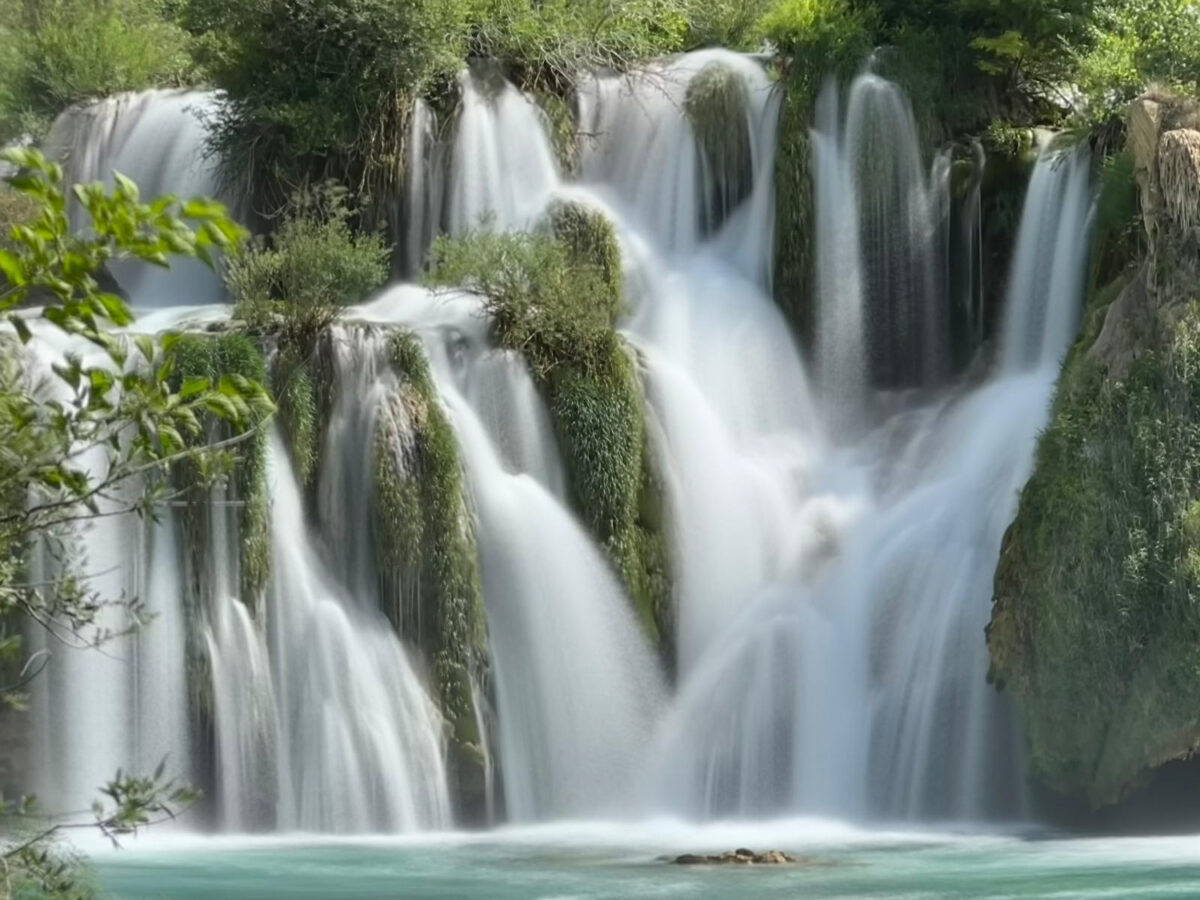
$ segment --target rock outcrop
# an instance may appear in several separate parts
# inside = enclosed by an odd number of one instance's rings
[[[1139,240],[1143,258],[1126,260],[1118,281],[1093,291],[1087,316],[1089,325],[1065,364],[1050,424],[1039,443],[1035,474],[1023,492],[1018,515],[1005,539],[997,576],[992,623],[988,629],[992,682],[1014,694],[1027,725],[1034,778],[1046,787],[1095,808],[1118,803],[1140,789],[1157,768],[1170,761],[1188,758],[1200,748],[1200,407],[1200,157],[1200,118],[1193,103],[1157,96],[1138,99],[1130,109],[1127,146],[1137,184]]]

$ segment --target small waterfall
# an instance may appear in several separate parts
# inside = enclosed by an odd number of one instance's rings
[[[278,827],[286,830],[387,833],[445,826],[451,820],[442,753],[441,718],[425,692],[400,643],[382,613],[355,603],[323,568],[307,532],[300,494],[282,443],[276,435],[270,449],[273,557],[271,604],[268,614],[273,669],[278,700],[280,746]],[[359,494],[357,507],[365,506],[368,497]]]
[[[172,193],[185,201],[195,196],[221,197],[216,160],[206,153],[207,132],[205,120],[211,117],[218,101],[214,93],[178,90],[152,90],[118,95],[89,105],[71,108],[58,117],[44,143],[48,157],[64,160],[68,184],[102,182],[112,186],[114,170],[128,176],[137,184],[144,199]],[[133,305],[139,309],[204,304],[222,301],[226,296],[219,275],[199,261],[187,260],[175,263],[169,270],[134,262],[112,264],[112,274]]]
[[[1069,346],[1078,326],[1087,250],[1088,218],[1090,211],[1090,156],[1085,147],[1063,153],[1050,144],[1043,148],[1030,180],[1011,273],[1002,342],[1002,365],[1006,371],[1019,371],[1033,367],[1058,364]],[[1055,253],[1043,252],[1046,247],[1057,248]]]
[[[553,433],[526,367],[513,355],[491,348],[475,297],[453,294],[431,294],[402,286],[361,310],[374,321],[398,321],[416,329],[427,349],[439,391],[459,438],[478,523],[479,546],[496,687],[499,755],[508,815],[519,821],[620,811],[622,799],[629,803],[634,774],[663,696],[657,666],[608,563],[562,502],[560,469],[545,462],[556,457]],[[522,444],[513,445],[514,423],[522,423],[526,436]]]
[[[66,571],[59,554],[48,545],[35,554],[30,577],[43,582],[67,573],[81,578],[83,589],[116,604],[101,609],[93,626],[82,630],[84,644],[92,643],[105,632],[116,635],[97,647],[83,646],[75,638],[56,638],[36,626],[28,633],[30,653],[45,655],[45,672],[33,682],[32,729],[37,793],[45,809],[72,816],[86,813],[101,786],[120,769],[151,772],[165,758],[173,770],[188,770],[191,759],[186,709],[183,591],[179,574],[176,516],[168,509],[157,524],[130,513],[117,514],[142,491],[142,483],[129,482],[98,502],[103,517],[60,534],[73,565]],[[104,365],[104,357],[89,344],[37,326],[34,340],[26,349],[31,386],[42,397],[68,403],[70,391],[50,371],[68,352],[78,355],[85,365]],[[79,462],[99,479],[108,468],[103,449],[88,450]],[[151,622],[142,628],[122,600],[142,602],[138,616]]]
[[[946,226],[949,168],[947,158],[937,157],[931,171],[924,166],[910,102],[897,86],[869,72],[856,78],[849,89],[844,116],[839,122],[837,85],[830,83],[821,94],[814,146],[817,199],[816,244],[819,259],[817,315],[819,332],[835,342],[818,348],[818,369],[844,392],[864,377],[880,388],[936,385],[949,373],[949,306],[945,297],[945,243],[936,237]],[[858,235],[846,241],[848,210],[853,210]],[[860,363],[842,355],[866,352]],[[858,322],[864,327],[854,336]]]
[[[707,816],[821,812],[843,816],[981,818],[1020,815],[1022,808],[1020,740],[1005,702],[986,685],[987,651],[982,637],[1001,540],[1031,468],[1036,437],[1045,421],[1059,358],[1076,319],[1087,235],[1086,157],[1056,166],[1048,158],[1034,177],[1014,268],[1014,288],[1003,358],[1019,352],[1032,358],[1023,370],[1006,364],[984,385],[914,396],[909,405],[862,430],[839,411],[855,394],[903,383],[938,384],[947,370],[920,362],[923,348],[948,354],[949,157],[941,155],[926,179],[905,99],[889,83],[864,75],[852,86],[844,130],[833,130],[839,118],[836,88],[825,89],[815,133],[818,316],[816,404],[832,412],[746,421],[785,385],[803,398],[804,377],[772,354],[768,381],[747,361],[777,345],[769,316],[750,316],[754,284],[737,293],[716,279],[724,250],[719,241],[699,248],[692,260],[653,260],[662,282],[644,302],[662,307],[679,281],[686,299],[661,332],[643,330],[640,310],[633,325],[647,362],[650,399],[668,436],[667,467],[679,489],[680,655],[684,678],[676,703],[660,729],[646,781],[650,807]],[[702,553],[688,554],[690,534],[728,522],[731,534],[700,544]],[[879,379],[879,361],[917,367]],[[733,385],[745,391],[742,404],[720,405]],[[887,318],[886,347],[876,337],[880,303]],[[742,359],[741,369],[719,367],[722,351]],[[703,316],[721,314],[708,346]],[[708,640],[688,634],[707,619]],[[710,463],[690,468],[702,452]]]

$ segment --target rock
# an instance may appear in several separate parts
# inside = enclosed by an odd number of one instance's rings
[[[745,848],[740,848],[734,851],[716,855],[705,856],[692,854],[687,854],[676,857],[672,862],[677,865],[764,865],[797,864],[797,859],[781,851],[773,850],[760,854]]]
[[[1159,141],[1159,182],[1166,209],[1176,227],[1186,233],[1200,226],[1200,132],[1187,129],[1179,129],[1163,133]]]
[[[1147,281],[1150,276],[1148,265],[1144,263],[1107,311],[1101,332],[1088,352],[1088,356],[1106,365],[1110,377],[1124,380],[1141,349],[1139,342],[1146,329],[1150,304],[1147,288]]]
[[[1132,155],[1140,191],[1144,226],[1153,243],[1161,202],[1161,194],[1158,188],[1158,152],[1164,109],[1162,104],[1146,96],[1133,102],[1130,108],[1128,123],[1128,146]]]
[[[761,862],[772,864],[786,864],[795,863],[796,859],[780,851],[768,851],[762,855]]]

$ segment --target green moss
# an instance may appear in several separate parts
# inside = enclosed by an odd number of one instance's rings
[[[566,467],[575,504],[586,525],[602,544],[629,591],[642,626],[656,645],[665,646],[670,634],[670,585],[663,528],[661,496],[651,470],[651,461],[645,429],[641,387],[627,352],[620,347],[611,359],[609,371],[587,373],[567,363],[558,368],[544,387]]]
[[[556,201],[547,212],[547,224],[552,235],[568,249],[574,267],[594,267],[598,272],[608,293],[607,299],[601,308],[613,319],[623,311],[621,254],[618,238],[611,222],[602,212],[576,202]]]
[[[517,232],[499,233],[484,229],[455,238],[441,237],[434,242],[426,279],[431,285],[463,286],[478,292],[483,298],[502,347],[522,353],[539,379],[544,379],[566,359],[591,372],[606,365],[617,344],[613,324],[622,300],[602,266],[582,258],[547,229],[532,233]]]
[[[813,333],[813,310],[807,300],[811,293],[815,233],[813,229],[814,201],[811,171],[810,133],[817,99],[826,77],[847,78],[860,66],[870,49],[870,34],[861,13],[854,12],[842,1],[812,2],[805,0],[785,0],[763,20],[764,35],[779,48],[778,88],[784,92],[776,153],[776,198],[774,294],[777,303],[805,340]]]
[[[715,231],[752,190],[754,173],[751,140],[747,118],[749,96],[747,86],[739,74],[723,63],[709,63],[689,83],[684,102],[684,111],[695,135],[703,163],[706,199],[703,225],[707,232]]]
[[[436,396],[427,362],[418,340],[410,333],[398,332],[389,341],[389,361],[400,382],[396,405],[384,411],[375,444],[376,505],[374,515],[385,611],[399,632],[426,652],[442,710],[451,724],[455,741],[462,746],[482,747],[475,710],[473,683],[486,682],[488,662],[486,626],[475,544],[455,434]]]
[[[319,470],[320,448],[320,430],[318,420],[318,402],[316,388],[308,366],[291,347],[283,347],[276,356],[273,373],[273,385],[279,420],[287,439],[287,443],[297,477],[302,486],[310,486]]]
[[[553,149],[562,173],[566,175],[578,174],[579,158],[578,126],[570,101],[564,98],[559,92],[534,88],[529,93],[544,114]]]
[[[266,482],[267,429],[257,421],[252,435],[238,446],[232,481],[233,495],[238,505],[238,525],[242,600],[252,609],[257,609],[270,573],[269,499]],[[260,383],[267,383],[266,362],[257,345],[248,336],[233,333],[217,335],[188,335],[181,338],[174,347],[174,372],[177,379],[191,376],[208,378],[215,383],[224,375],[239,375]],[[197,498],[202,504],[206,498]]]
[[[668,652],[671,633],[671,589],[659,493],[647,444],[641,386],[626,348],[614,328],[624,304],[619,246],[611,225],[601,214],[575,203],[554,206],[542,231],[532,234],[479,232],[456,240],[442,239],[435,246],[429,274],[434,283],[464,284],[480,291],[493,318],[501,345],[525,356],[546,400],[565,462],[575,509],[606,551],[629,591],[636,610],[651,638]]]
[[[1022,494],[1019,514],[1005,541],[996,583],[996,603],[989,635],[993,680],[1016,694],[1027,724],[1034,774],[1053,789],[1085,797],[1095,806],[1118,802],[1161,763],[1189,755],[1200,743],[1200,551],[1195,524],[1200,485],[1200,313],[1192,309],[1156,348],[1154,343],[1134,361],[1126,379],[1114,380],[1078,345],[1067,365],[1051,423],[1039,443],[1036,473]]]

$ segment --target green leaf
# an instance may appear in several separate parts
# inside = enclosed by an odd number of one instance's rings
[[[134,202],[138,202],[140,195],[138,187],[131,179],[119,172],[114,171],[113,175],[118,197]]]
[[[153,339],[147,335],[137,335],[134,339],[135,344],[145,361],[149,363],[153,361],[155,352],[155,347]]]
[[[10,251],[0,250],[0,272],[10,285],[19,287],[25,284],[27,279],[25,267],[21,259]]]
[[[200,377],[188,377],[184,379],[179,395],[182,400],[188,400],[193,398],[208,391],[210,387],[210,382],[208,378]]]

